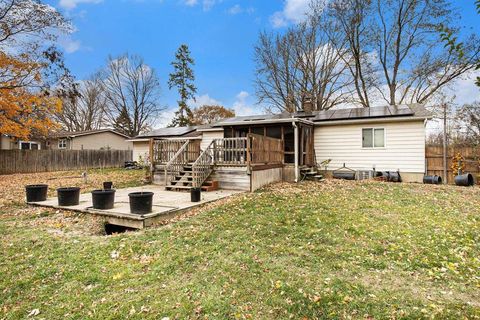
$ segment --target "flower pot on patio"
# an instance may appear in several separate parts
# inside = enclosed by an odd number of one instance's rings
[[[192,188],[191,191],[191,202],[200,202],[201,200],[201,188]]]
[[[65,187],[57,189],[58,203],[59,206],[74,206],[79,204],[80,188],[78,187]]]
[[[29,202],[36,202],[45,201],[47,197],[48,185],[44,184],[38,184],[36,185],[27,185],[25,186],[26,192],[26,201]]]
[[[114,207],[115,191],[114,189],[111,189],[107,190],[96,190],[92,191],[92,198],[93,208],[96,209],[111,209]]]
[[[138,214],[145,214],[150,213],[152,212],[153,198],[154,193],[152,192],[132,192],[134,193],[129,193],[130,211],[131,213]]]
[[[113,183],[114,182],[108,181],[104,182],[103,183],[103,188],[104,190],[108,190],[112,189]]]

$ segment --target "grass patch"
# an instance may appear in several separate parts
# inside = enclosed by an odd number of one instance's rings
[[[219,205],[206,208],[200,214],[167,226],[106,237],[84,234],[54,233],[40,221],[46,217],[36,216],[29,220],[0,218],[2,260],[0,264],[0,300],[2,304],[0,318],[13,319],[26,317],[33,308],[40,311],[39,318],[106,319],[122,318],[141,319],[230,318],[251,319],[412,318],[480,318],[480,189],[367,182],[328,181],[324,183],[280,184],[249,194],[235,196]],[[86,223],[87,217],[74,217],[77,228]]]

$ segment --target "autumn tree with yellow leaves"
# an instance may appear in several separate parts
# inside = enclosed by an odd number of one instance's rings
[[[42,79],[41,72],[44,66],[38,63],[29,61],[27,56],[23,55],[20,59],[9,56],[3,52],[0,52],[0,133],[14,136],[21,139],[27,139],[33,133],[44,135],[56,125],[52,118],[52,114],[61,110],[61,103],[59,98],[54,96],[50,96],[47,92],[35,91],[34,87],[41,85]],[[28,80],[29,86],[23,84]]]
[[[61,95],[72,94],[70,83],[74,82],[63,62],[63,55],[55,48],[55,43],[59,34],[71,31],[71,25],[61,14],[52,7],[39,1],[27,0],[0,0],[0,134],[6,134],[22,139],[28,139],[32,134],[45,135],[57,125],[52,119],[52,115],[61,110]]]

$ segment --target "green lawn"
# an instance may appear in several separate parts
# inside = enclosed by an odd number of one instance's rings
[[[0,319],[23,319],[33,310],[38,309],[39,314],[33,318],[58,319],[117,319],[121,318],[142,319],[198,319],[323,319],[446,318],[455,319],[480,317],[480,189],[372,182],[362,183],[335,181],[321,183],[279,184],[252,194],[243,194],[209,207],[186,219],[161,227],[111,236],[102,236],[94,225],[102,222],[84,216],[50,211],[34,212],[18,204],[0,208],[0,227],[2,258],[0,262]]]

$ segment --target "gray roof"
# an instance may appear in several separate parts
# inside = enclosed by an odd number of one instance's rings
[[[194,126],[190,126],[192,127],[172,127],[162,128],[156,129],[144,134],[140,135],[134,138],[141,138],[162,137],[178,137],[186,135],[196,130],[198,128]]]
[[[49,137],[52,138],[72,138],[80,136],[91,135],[99,133],[107,132],[111,132],[126,138],[129,138],[129,136],[119,132],[113,129],[107,129],[109,128],[105,129],[101,129],[93,130],[82,131],[68,132],[64,131],[51,134]]]
[[[257,123],[272,123],[289,121],[289,119],[302,119],[311,122],[319,122],[339,120],[346,120],[395,117],[406,116],[425,118],[431,117],[431,113],[427,111],[423,105],[416,104],[410,105],[403,105],[365,108],[354,108],[316,111],[308,112],[303,112],[272,114],[248,116],[243,116],[226,119],[214,124],[214,126],[237,125],[245,125]]]
[[[419,104],[412,104],[410,105],[403,105],[365,108],[348,108],[307,112],[300,112],[290,113],[286,112],[278,114],[270,114],[246,116],[241,116],[225,119],[209,125],[185,127],[173,127],[157,129],[145,134],[134,137],[136,139],[156,137],[160,138],[165,137],[190,137],[200,133],[195,130],[227,126],[233,126],[242,125],[247,126],[250,124],[269,124],[290,122],[292,121],[312,124],[316,122],[323,122],[341,120],[353,120],[364,119],[385,118],[400,117],[431,118],[432,114],[426,110],[424,106]]]

